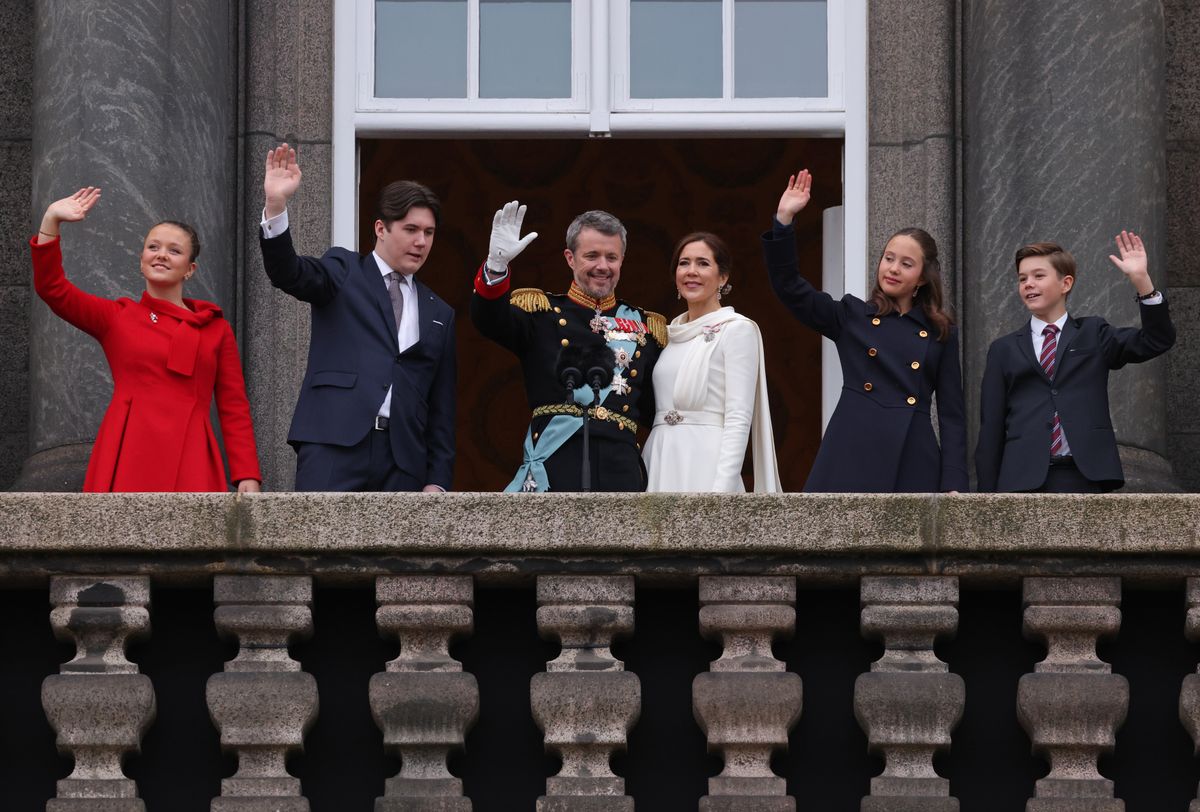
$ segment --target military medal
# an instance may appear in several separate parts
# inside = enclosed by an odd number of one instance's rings
[[[630,361],[630,357],[628,351],[624,349],[618,348],[613,350],[615,363],[619,368],[624,369],[628,368]]]
[[[630,390],[630,386],[624,377],[619,373],[615,373],[610,384],[611,391],[618,396],[623,396],[629,394]]]
[[[601,311],[597,310],[595,315],[589,323],[591,330],[596,333],[601,333],[607,331],[609,328],[609,320],[602,315]]]

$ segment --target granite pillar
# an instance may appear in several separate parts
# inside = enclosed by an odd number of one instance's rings
[[[1068,305],[1073,316],[1099,315],[1120,326],[1139,323],[1134,289],[1106,257],[1114,251],[1113,237],[1123,228],[1138,232],[1146,241],[1152,279],[1161,290],[1167,286],[1164,18],[1162,0],[1101,0],[1084,8],[1067,0],[963,0],[964,217],[965,323],[964,381],[970,416],[978,415],[978,387],[990,341],[1019,327],[1029,316],[1017,296],[1013,255],[1021,245],[1038,240],[1058,241],[1075,255],[1080,271]],[[1166,361],[1160,359],[1115,372],[1110,383],[1111,416],[1125,467],[1127,490],[1177,490],[1166,456]]]
[[[376,799],[374,812],[471,812],[471,801],[463,796],[462,781],[447,770],[447,758],[451,751],[464,747],[466,733],[479,714],[479,691],[474,675],[463,672],[461,663],[449,654],[449,643],[473,630],[473,582],[470,576],[413,575],[381,577],[376,581],[377,623],[381,632],[400,641],[400,654],[386,665],[385,672],[372,676],[368,693],[373,716],[383,733],[386,747],[401,757],[401,772],[385,781],[385,796]]]
[[[707,736],[709,749],[719,753],[724,761],[722,773],[708,780],[708,794],[700,799],[700,812],[795,812],[796,800],[786,795],[786,781],[771,770],[771,753],[787,746],[789,730],[799,718],[802,704],[802,684],[799,675],[787,672],[785,664],[773,656],[772,642],[776,637],[791,636],[795,627],[795,578],[782,576],[730,577],[700,578],[700,631],[706,637],[720,640],[723,647],[721,657],[711,663],[709,672],[697,675],[693,682],[693,706],[696,719]]]
[[[1047,656],[1035,665],[1035,673],[1022,676],[1018,684],[1017,716],[1031,739],[1033,750],[1050,762],[1050,773],[1036,782],[1035,797],[1027,802],[1026,812],[1124,812],[1124,802],[1114,798],[1113,782],[1100,774],[1097,767],[1098,756],[1114,749],[1116,732],[1124,721],[1129,706],[1129,685],[1124,676],[1112,674],[1111,665],[1099,659],[1095,651],[1098,637],[1115,635],[1120,629],[1121,581],[1115,577],[1087,578],[1026,578],[1023,585],[1024,633],[1029,638],[1045,641]]]
[[[1196,746],[1196,754],[1200,756],[1200,669],[1195,673],[1189,674],[1184,678],[1181,689],[1179,708],[1181,721],[1191,736]],[[1187,612],[1185,626],[1185,632],[1188,639],[1193,642],[1200,642],[1200,578],[1188,578],[1187,583]],[[1188,812],[1200,812],[1200,791],[1196,800],[1191,801]]]
[[[35,231],[47,204],[89,184],[103,188],[103,198],[84,222],[63,225],[63,261],[69,278],[86,291],[109,298],[138,297],[145,288],[137,267],[144,236],[153,224],[166,218],[190,222],[198,231],[202,247],[196,275],[187,285],[185,295],[215,301],[234,319],[236,273],[233,216],[239,179],[236,146],[238,4],[229,0],[197,0],[184,4],[134,0],[118,3],[95,0],[44,0],[36,4],[31,224],[25,236]],[[97,342],[56,317],[39,300],[32,306],[30,346],[30,456],[15,487],[19,490],[79,490],[91,445],[111,392],[111,377]]]
[[[537,580],[537,625],[542,637],[559,640],[562,646],[559,656],[547,663],[546,672],[534,675],[531,681],[531,708],[535,721],[544,732],[546,748],[562,758],[560,773],[547,779],[545,795],[537,800],[537,812],[633,812],[634,800],[625,794],[624,779],[611,772],[610,754],[625,747],[628,733],[640,714],[641,688],[637,675],[624,671],[624,664],[609,651],[615,637],[632,634],[634,627],[634,580],[632,576],[539,576]]]
[[[937,775],[933,762],[935,752],[950,748],[951,732],[961,718],[965,703],[965,684],[934,652],[935,639],[955,633],[958,623],[958,579],[953,577],[864,577],[861,582],[862,630],[865,636],[883,638],[885,649],[881,658],[872,664],[870,673],[860,675],[855,684],[854,710],[873,750],[884,754],[885,766],[882,775],[872,778],[870,795],[862,800],[861,812],[959,812],[958,800],[950,796],[948,780]]]
[[[220,731],[222,748],[237,754],[238,773],[221,781],[221,796],[212,800],[210,812],[309,812],[309,803],[301,794],[300,780],[288,774],[285,762],[288,754],[302,750],[304,737],[318,715],[317,683],[288,652],[289,642],[312,634],[312,580],[310,576],[259,576],[225,575],[214,578],[215,624],[222,635],[236,637],[240,646],[236,658],[225,663],[223,672],[209,678],[205,695],[212,720]]]
[[[68,777],[57,782],[56,797],[47,803],[46,812],[145,812],[145,805],[138,796],[136,784],[123,773],[122,763],[127,753],[139,751],[142,736],[156,715],[155,693],[149,677],[139,673],[137,665],[125,659],[125,647],[130,640],[149,635],[149,578],[132,576],[110,578],[52,577],[49,595],[53,606],[50,619],[56,638],[76,643],[76,657],[61,666],[59,674],[46,677],[41,687],[42,704],[51,727],[55,730],[59,750],[74,757],[74,769]]]

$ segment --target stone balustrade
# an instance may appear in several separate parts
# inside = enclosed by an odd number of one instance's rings
[[[1021,680],[1012,712],[1028,735],[1031,760],[1050,764],[1028,797],[1029,812],[1125,809],[1099,757],[1113,751],[1130,706],[1130,681],[1097,655],[1097,642],[1121,629],[1122,589],[1137,587],[1179,592],[1178,636],[1200,641],[1200,496],[1027,497],[1003,496],[328,495],[68,495],[0,494],[0,586],[47,590],[50,625],[77,653],[41,685],[44,713],[73,769],[46,808],[55,812],[145,809],[123,765],[155,720],[155,685],[125,655],[127,643],[152,630],[151,587],[211,585],[215,630],[237,643],[236,655],[209,679],[205,700],[222,746],[238,762],[209,807],[216,812],[307,811],[303,788],[287,764],[319,717],[318,684],[288,649],[314,632],[313,582],[375,589],[377,632],[399,644],[399,654],[360,686],[386,747],[401,763],[375,802],[377,812],[473,809],[453,760],[487,706],[474,675],[451,653],[451,643],[474,635],[477,588],[535,589],[537,634],[562,647],[529,682],[529,713],[561,767],[547,776],[538,811],[633,810],[634,801],[612,756],[626,750],[643,708],[642,682],[613,648],[637,632],[638,590],[644,586],[692,589],[697,635],[720,644],[720,654],[691,684],[695,723],[721,763],[699,805],[704,810],[803,810],[771,760],[785,753],[807,701],[800,676],[773,649],[796,631],[798,594],[831,587],[859,589],[862,637],[882,642],[882,653],[854,683],[853,710],[869,748],[884,760],[860,804],[864,812],[957,811],[953,780],[934,756],[954,750],[955,731],[972,688],[934,648],[958,632],[960,588],[1021,590],[1024,610],[1010,621],[1046,653]],[[1194,664],[1178,693],[1180,728],[1200,741],[1200,682]]]

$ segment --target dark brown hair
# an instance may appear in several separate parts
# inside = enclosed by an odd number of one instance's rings
[[[1024,246],[1017,250],[1015,255],[1014,268],[1019,271],[1020,264],[1024,259],[1032,257],[1045,257],[1057,273],[1060,278],[1069,276],[1077,280],[1077,264],[1072,254],[1054,242],[1036,242]],[[1070,291],[1065,295],[1069,296]]]
[[[393,222],[404,219],[412,208],[417,207],[427,208],[432,212],[436,225],[440,225],[440,200],[431,189],[415,181],[402,180],[391,183],[384,187],[378,198],[376,217],[384,223],[385,227],[389,228]]]
[[[949,335],[950,328],[955,322],[952,314],[943,304],[944,296],[939,257],[936,242],[928,232],[920,228],[910,227],[899,230],[890,237],[884,246],[896,237],[902,236],[911,238],[917,243],[923,254],[921,273],[922,284],[914,292],[914,306],[919,306],[938,331],[938,341],[944,342]],[[876,305],[878,315],[887,315],[897,308],[894,300],[880,289],[877,272],[869,300]]]
[[[670,266],[673,274],[677,267],[682,252],[687,245],[696,242],[702,242],[711,250],[717,267],[718,275],[726,275],[726,283],[730,282],[732,271],[732,255],[726,243],[718,236],[712,233],[700,231],[688,234],[679,241],[674,249]]]
[[[189,262],[194,262],[200,253],[201,247],[200,241],[197,233],[194,227],[187,223],[174,220],[162,220],[152,226],[152,229],[160,225],[169,225],[180,229],[186,233],[190,239],[191,249]]]

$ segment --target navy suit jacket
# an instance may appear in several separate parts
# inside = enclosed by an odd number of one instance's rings
[[[1124,479],[1109,409],[1108,392],[1109,371],[1157,357],[1172,346],[1176,336],[1165,299],[1161,304],[1140,306],[1142,328],[1118,328],[1097,317],[1068,318],[1057,341],[1055,377],[1048,378],[1034,354],[1030,324],[993,342],[988,353],[980,400],[980,431],[975,454],[979,492],[1015,492],[1036,490],[1044,484],[1050,463],[1050,437],[1054,412],[1058,413],[1074,462],[1083,476],[1110,491],[1123,485]]]
[[[400,353],[395,320],[386,286],[374,257],[334,247],[318,258],[296,255],[289,230],[271,239],[260,238],[266,272],[274,286],[312,306],[312,324],[308,363],[288,437],[289,444],[312,442],[349,447],[361,442],[371,428],[388,388],[392,387],[389,433],[395,464],[408,475],[447,490],[451,488],[455,450],[455,402],[456,368],[455,314],[452,308],[419,281],[414,280],[419,314],[419,341]]]

